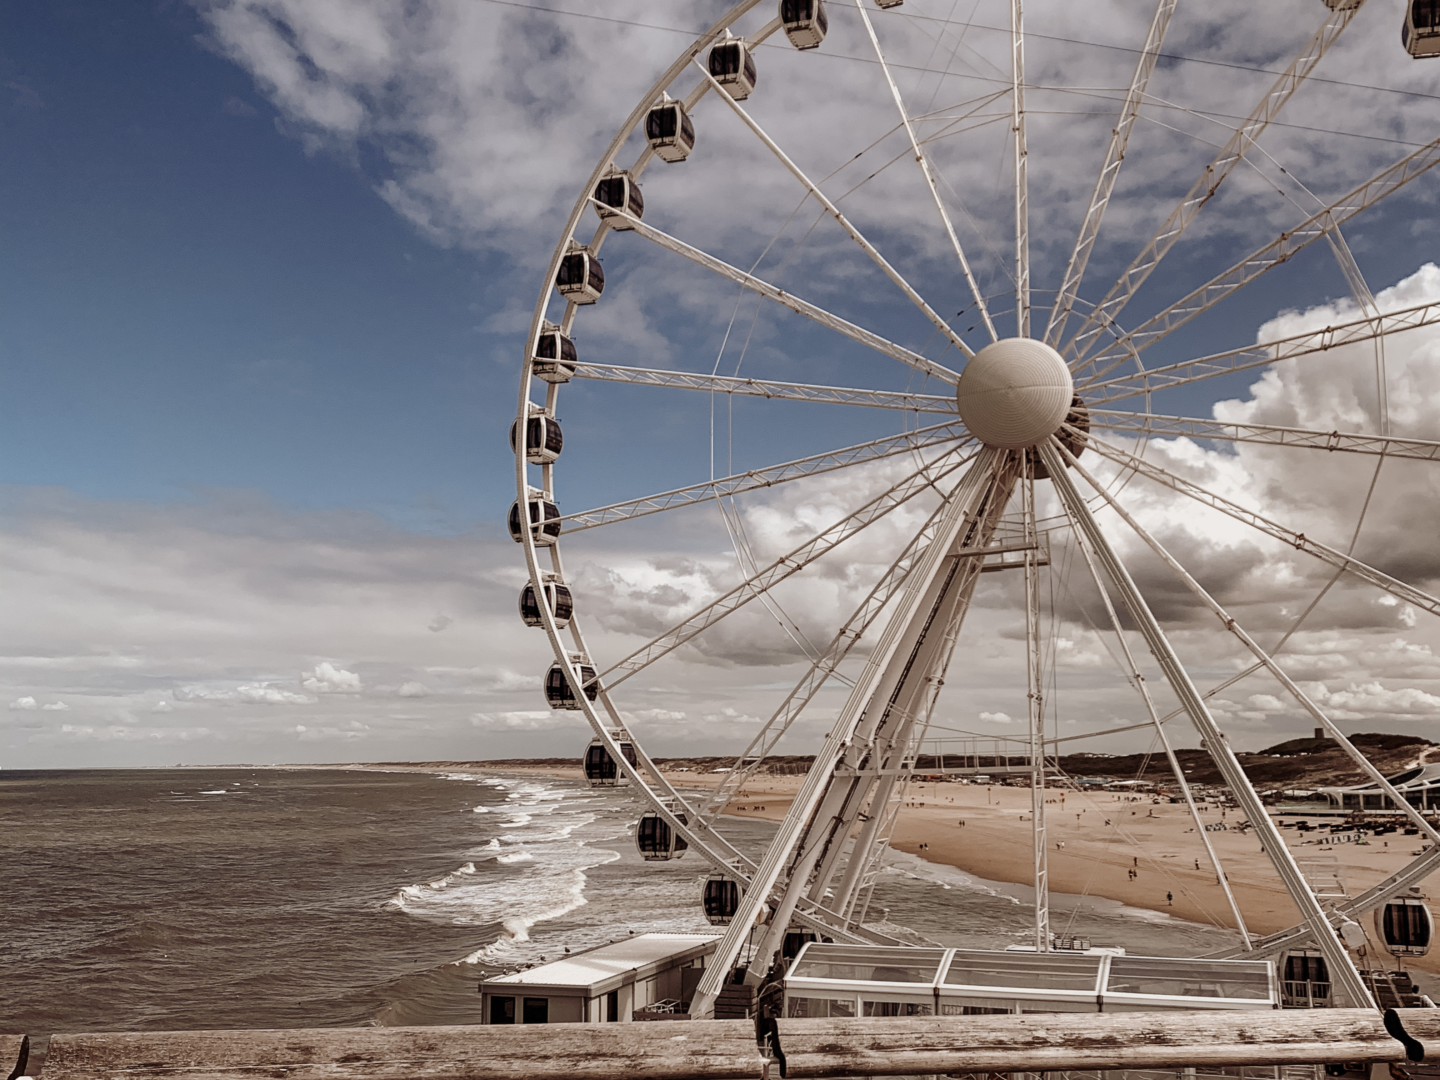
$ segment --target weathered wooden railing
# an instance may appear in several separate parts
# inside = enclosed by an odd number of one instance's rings
[[[855,1076],[1199,1067],[1440,1060],[1440,1009],[1406,1009],[1380,1013],[1368,1010],[1322,1009],[1275,1012],[1183,1012],[1111,1014],[1042,1014],[860,1019],[783,1019],[765,1022],[767,1053],[757,1048],[755,1025],[750,1020],[660,1023],[103,1033],[54,1035],[39,1080],[734,1080]],[[20,1036],[0,1036],[0,1067],[16,1061],[11,1080],[25,1069]]]

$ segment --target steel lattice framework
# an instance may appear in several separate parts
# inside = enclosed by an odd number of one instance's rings
[[[548,264],[526,342],[515,432],[517,501],[511,521],[535,596],[566,577],[562,552],[578,534],[656,528],[672,511],[723,522],[736,563],[729,585],[641,644],[590,650],[584,595],[566,617],[541,600],[529,621],[543,628],[569,700],[656,819],[744,893],[692,1004],[692,1015],[708,1015],[727,978],[757,984],[792,928],[808,928],[840,942],[894,942],[868,919],[878,870],[983,573],[1020,570],[1026,632],[1025,695],[1035,858],[1034,948],[1049,949],[1045,808],[1047,688],[1054,680],[1042,590],[1052,544],[1069,545],[1101,596],[1121,680],[1134,688],[1148,720],[1103,731],[1154,730],[1193,814],[1195,808],[1165,725],[1187,716],[1254,826],[1303,923],[1261,938],[1247,928],[1216,853],[1195,819],[1247,952],[1316,943],[1345,999],[1372,1001],[1336,930],[1440,867],[1440,846],[1344,904],[1322,903],[1276,832],[1208,703],[1235,681],[1262,672],[1298,703],[1433,842],[1440,835],[1350,743],[1318,704],[1127,507],[1127,493],[1145,487],[1222,516],[1426,614],[1440,615],[1440,597],[1282,523],[1261,507],[1209,490],[1147,457],[1149,440],[1182,438],[1283,453],[1436,461],[1440,443],[1391,432],[1380,362],[1376,430],[1321,430],[1163,413],[1152,397],[1262,367],[1305,373],[1308,364],[1440,324],[1440,304],[1382,305],[1367,287],[1341,230],[1440,164],[1439,136],[1327,203],[1127,330],[1118,317],[1269,132],[1365,3],[1327,3],[1319,25],[1205,164],[1174,208],[1095,305],[1081,299],[1126,158],[1137,154],[1176,0],[1158,0],[1115,92],[1118,108],[1078,228],[1045,318],[1032,317],[1032,230],[1053,227],[1031,192],[1037,95],[1078,91],[1027,82],[1024,3],[1007,0],[1006,75],[970,101],[920,110],[913,69],[945,79],[958,48],[944,19],[933,19],[931,58],[918,66],[894,55],[918,23],[899,5],[831,0],[829,13],[850,32],[891,129],[847,157],[860,131],[829,130],[797,144],[792,100],[773,108],[746,63],[785,64],[785,41],[827,49],[807,4],[764,22],[773,0],[741,0],[686,47],[643,94],[583,184]],[[803,652],[802,672],[714,790],[702,799],[678,791],[641,745],[613,695],[627,681],[704,642],[718,624],[764,608]],[[683,273],[698,276],[717,311],[737,295],[800,336],[820,384],[689,362],[637,355],[630,344],[585,360],[566,353],[605,285],[591,270],[611,242],[655,273],[632,272],[612,290]],[[711,398],[710,477],[585,510],[557,510],[558,402],[572,379],[597,401],[681,390]],[[1145,366],[1146,351],[1323,239],[1339,260],[1356,309],[1319,330],[1185,358]],[[1077,396],[1064,423],[1038,442],[983,446],[960,419],[967,365],[1013,325],[1015,338],[1043,341],[1064,354]],[[729,231],[664,202],[665,230],[644,218],[644,201],[630,196],[657,157],[678,164],[705,138],[685,135],[692,116],[731,138],[716,170],[734,162],[740,201],[774,192],[742,182],[763,172],[801,202],[758,255],[754,227]],[[826,689],[845,688],[814,762],[768,849],[752,858],[726,838],[722,812]],[[1119,521],[1256,662],[1219,686],[1201,690],[1119,553],[1110,526]],[[893,425],[747,468],[714,468],[715,428],[742,402],[819,416],[885,418]],[[760,559],[750,547],[736,498],[844,474],[847,507],[781,555]],[[814,646],[784,609],[783,592],[856,545],[892,544],[855,609]],[[1002,258],[947,172],[952,138],[1003,124],[1012,185],[1003,212],[1006,253]],[[931,224],[917,230],[901,212],[889,220],[854,194],[913,167],[905,196]],[[802,210],[830,230],[805,274],[794,272],[809,236],[772,251]],[[1131,640],[1147,651],[1180,708],[1161,716]],[[834,385],[857,350],[872,360],[875,385]],[[776,375],[794,374],[784,345],[766,341]],[[606,421],[630,428],[622,405]],[[580,229],[592,212],[600,222],[587,238]]]

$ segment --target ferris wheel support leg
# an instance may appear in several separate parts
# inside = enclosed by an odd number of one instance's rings
[[[1197,833],[1207,852],[1208,859],[1224,892],[1246,950],[1253,948],[1253,941],[1222,864],[1206,831],[1190,787],[1165,729],[1166,718],[1160,717],[1126,639],[1109,593],[1084,534],[1077,526],[1075,530],[1076,541],[1099,593],[1118,642],[1127,677],[1139,694],[1161,743],[1171,769],[1181,790]]]
[[[1065,453],[1079,475],[1104,496],[1107,502],[1146,545],[1179,576],[1186,586],[1252,654],[1257,660],[1310,715],[1366,774],[1373,783],[1433,842],[1440,842],[1440,834],[1426,819],[1421,811],[1410,804],[1382,773],[1340,730],[1328,716],[1236,621],[1133,516],[1106,492],[1104,488],[1069,455]]]
[[[832,792],[837,767],[852,748],[858,755],[868,748],[855,744],[855,734],[891,666],[891,660],[907,642],[913,643],[933,606],[933,587],[946,569],[955,541],[990,492],[1006,452],[987,449],[981,451],[953,494],[936,534],[910,574],[891,619],[877,641],[795,799],[770,844],[692,999],[690,1016],[703,1019],[712,1013],[715,1001],[783,874],[796,860],[797,850],[816,820],[821,805]],[[805,883],[795,872],[809,869],[797,865],[787,880],[788,911],[774,914],[767,942],[778,924],[781,935]],[[813,856],[817,861],[824,848],[814,844]]]
[[[1243,770],[1223,733],[1127,570],[1104,535],[1089,506],[1072,481],[1060,443],[1053,436],[1037,448],[1068,515],[1086,537],[1139,628],[1158,664],[1201,735],[1203,744],[1259,836],[1262,846],[1300,912],[1328,963],[1333,983],[1354,1007],[1375,1008],[1375,1002],[1279,832]]]
[[[1027,708],[1030,731],[1033,872],[1034,900],[1034,945],[1037,953],[1050,951],[1048,875],[1048,841],[1046,827],[1044,733],[1044,677],[1040,630],[1037,552],[1033,478],[1027,476],[1020,481],[1026,542],[1033,547],[1025,552],[1024,574],[1027,670]]]

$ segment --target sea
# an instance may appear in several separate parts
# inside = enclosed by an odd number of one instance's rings
[[[628,789],[591,790],[583,781],[523,775],[240,768],[0,772],[0,939],[5,977],[0,983],[0,1030],[43,1038],[57,1032],[479,1023],[478,982],[489,976],[645,931],[711,932],[698,903],[708,868],[697,857],[645,864],[634,849],[633,830],[644,807]],[[908,855],[894,854],[877,887],[871,911],[942,944],[998,949],[1030,938],[1030,890],[982,880]],[[1054,896],[1052,928],[1147,955],[1196,955],[1227,946],[1234,934],[1096,898]],[[775,826],[735,817],[721,826],[743,850],[762,851]]]

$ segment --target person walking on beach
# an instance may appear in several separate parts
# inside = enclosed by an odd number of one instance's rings
[[[1173,906],[1173,895],[1171,892],[1167,892],[1167,905]]]

